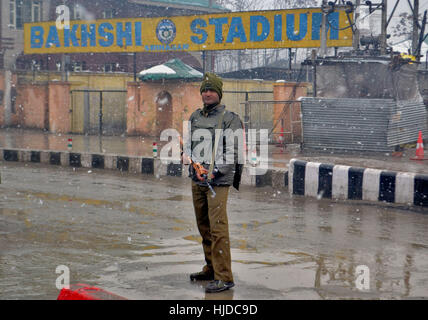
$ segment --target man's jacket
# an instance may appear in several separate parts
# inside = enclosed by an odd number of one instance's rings
[[[219,104],[205,115],[201,109],[197,109],[190,117],[190,133],[189,140],[192,140],[189,149],[189,143],[187,146],[188,154],[191,153],[191,157],[194,162],[200,162],[208,171],[211,162],[212,156],[211,150],[213,150],[215,143],[215,129],[218,129],[219,120],[224,110],[222,130],[214,163],[214,173],[215,177],[211,182],[212,185],[233,185],[238,189],[239,182],[242,169],[242,165],[238,165],[244,163],[244,145],[243,126],[239,115],[225,109],[224,105]],[[198,180],[192,166],[189,167],[189,176],[197,183],[202,185],[205,183]],[[207,129],[203,131],[197,129]]]

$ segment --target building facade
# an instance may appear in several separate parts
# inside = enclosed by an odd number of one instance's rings
[[[70,0],[0,0],[0,67],[9,70],[42,70],[59,71],[65,64],[68,71],[115,72],[125,72],[140,71],[151,66],[161,63],[173,58],[179,58],[184,62],[198,69],[202,68],[202,55],[198,52],[177,52],[149,53],[137,52],[134,57],[134,53],[114,53],[66,54],[51,54],[27,55],[23,54],[24,42],[24,36],[23,27],[25,22],[53,21],[57,19],[57,7],[64,4],[69,8],[71,20],[153,17],[191,15],[212,13],[226,11],[212,0],[164,0],[156,1],[134,0],[100,0],[96,1]]]
[[[32,22],[47,21],[49,16],[49,11],[48,10],[50,1],[46,0],[39,0],[35,1],[31,0],[1,0],[0,3],[1,8],[0,13],[0,68],[11,70],[15,69],[15,63],[19,55],[23,52],[24,44],[23,26],[25,22]]]

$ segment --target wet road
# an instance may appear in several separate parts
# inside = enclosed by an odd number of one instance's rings
[[[55,285],[57,265],[66,265],[70,270],[71,283],[85,283],[100,287],[130,299],[380,299],[428,298],[428,217],[422,209],[412,209],[390,205],[366,204],[359,202],[336,202],[299,197],[290,197],[286,189],[244,187],[240,193],[232,190],[228,207],[232,249],[232,265],[236,286],[232,290],[218,294],[204,294],[204,282],[189,282],[188,273],[201,270],[203,262],[202,250],[194,219],[189,180],[171,177],[159,178],[102,170],[77,169],[30,164],[0,162],[2,181],[0,185],[0,299],[56,299],[59,293]],[[361,264],[368,267],[369,290],[360,290],[356,287],[357,269]]]

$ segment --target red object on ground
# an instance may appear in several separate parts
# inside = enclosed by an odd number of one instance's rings
[[[61,290],[57,300],[127,300],[126,298],[119,296],[102,289],[84,284],[72,284],[69,289],[64,288]]]

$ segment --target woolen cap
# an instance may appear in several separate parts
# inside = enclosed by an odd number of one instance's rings
[[[200,89],[201,94],[206,90],[212,90],[216,92],[219,96],[220,100],[222,99],[223,91],[223,83],[222,79],[215,74],[214,73],[206,72],[204,75],[204,79],[202,82]]]

